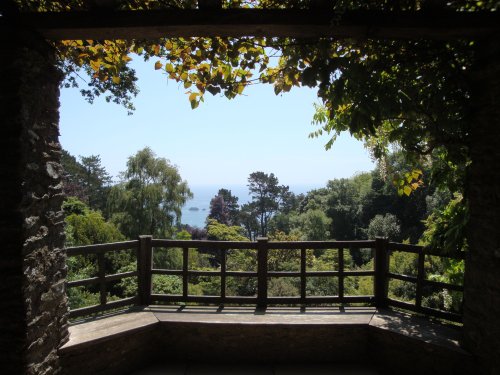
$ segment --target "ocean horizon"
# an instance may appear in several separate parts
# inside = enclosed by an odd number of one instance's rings
[[[238,198],[238,204],[241,205],[247,203],[251,200],[247,185],[193,185],[189,187],[194,196],[183,206],[182,211],[181,223],[196,227],[204,227],[210,208],[210,201],[217,193],[222,188],[232,191],[230,193]],[[304,184],[302,185],[290,185],[290,191],[296,194],[307,193],[308,191],[322,187],[318,185],[310,185]]]

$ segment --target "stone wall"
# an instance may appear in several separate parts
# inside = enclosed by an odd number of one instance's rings
[[[152,325],[138,330],[134,330],[120,334],[110,335],[100,339],[77,346],[73,348],[64,348],[59,352],[63,375],[76,375],[80,374],[85,375],[120,375],[129,373],[143,368],[149,363],[154,363],[161,357],[159,351],[166,346],[160,341],[158,335],[159,331],[157,325]],[[81,365],[85,362],[85,366]]]
[[[219,322],[215,324],[197,323],[170,323],[162,323],[160,334],[163,351],[161,358],[168,358],[174,361],[197,361],[223,363],[271,363],[304,362],[314,363],[323,362],[355,362],[360,363],[368,360],[367,338],[368,334],[367,325],[359,324],[315,324],[239,324]]]
[[[470,250],[466,265],[464,304],[464,345],[483,363],[485,374],[500,374],[500,368],[500,42],[498,37],[478,43],[475,70],[471,80],[473,87],[473,106],[471,116],[471,131],[470,144],[472,163],[468,176],[468,193],[470,216],[468,235]]]
[[[4,28],[1,33],[0,74],[2,81],[0,87],[0,118],[2,122],[0,142],[1,155],[0,176],[1,215],[0,236],[2,240],[0,264],[2,307],[0,311],[0,345],[2,374],[50,374],[59,372],[57,349],[67,338],[67,307],[64,286],[66,270],[63,246],[63,215],[61,211],[62,196],[60,155],[61,149],[58,141],[59,101],[59,85],[62,75],[56,67],[54,50],[43,40],[32,34],[17,32],[12,28],[5,32]]]
[[[176,310],[173,306],[153,306],[143,310],[132,309],[100,319],[89,320],[70,327],[71,340],[59,350],[64,374],[73,375],[104,374],[122,374],[147,368],[154,363],[168,373],[169,364],[181,363],[185,364],[200,363],[232,364],[243,369],[248,365],[308,363],[313,367],[322,362],[361,364],[378,367],[380,374],[413,375],[429,374],[446,375],[478,375],[477,367],[473,357],[458,346],[460,331],[456,326],[441,325],[423,318],[388,310],[377,311],[366,309],[346,308],[337,312],[330,308],[307,310],[299,313],[299,309],[273,308],[264,313],[242,308],[227,309],[188,307]]]

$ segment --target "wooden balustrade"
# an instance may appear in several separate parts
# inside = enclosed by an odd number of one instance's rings
[[[105,253],[114,251],[134,249],[138,249],[139,241],[127,241],[114,243],[91,245],[67,248],[67,256],[70,257],[85,255],[97,255],[97,277],[88,278],[88,279],[68,281],[66,285],[68,288],[85,286],[99,284],[99,304],[97,305],[70,310],[70,318],[84,316],[108,310],[119,308],[130,305],[134,305],[139,303],[140,299],[136,296],[113,301],[107,301],[107,287],[108,283],[130,277],[136,277],[140,274],[140,270],[121,273],[116,274],[106,275],[105,270]],[[139,253],[136,253],[137,259],[141,258]],[[147,272],[144,268],[143,272]]]
[[[463,292],[462,286],[427,279],[425,275],[425,257],[430,255],[443,256],[431,253],[421,246],[393,243],[381,238],[364,241],[318,241],[270,242],[265,238],[260,238],[253,242],[211,241],[191,241],[154,239],[150,236],[140,236],[138,240],[115,243],[67,248],[67,256],[97,254],[97,276],[88,279],[68,281],[67,288],[99,284],[99,305],[71,310],[69,317],[73,318],[129,305],[146,305],[160,303],[193,303],[226,305],[231,304],[255,305],[259,308],[265,309],[267,305],[280,304],[296,304],[305,305],[362,303],[380,307],[396,307],[436,317],[459,322],[462,318],[460,314],[433,309],[422,305],[424,288],[430,287]],[[137,271],[106,275],[104,266],[105,252],[133,249],[137,257]],[[329,271],[307,270],[307,250],[336,249],[338,268]],[[270,251],[286,251],[297,250],[300,267],[298,271],[277,271],[268,269],[268,256]],[[417,254],[417,274],[413,276],[391,273],[389,267],[391,255],[395,251],[413,253]],[[107,284],[129,277],[136,277],[138,287],[136,296],[115,301],[107,301]],[[372,270],[346,270],[344,252],[355,249],[372,249],[374,260]],[[189,253],[191,249],[201,249],[206,252],[219,252],[218,266],[216,270],[194,270],[189,268]],[[160,248],[169,250],[182,249],[182,267],[178,269],[167,269],[155,268],[153,264],[153,251]],[[189,295],[189,277],[208,277],[220,277],[220,293],[216,295]],[[269,296],[268,279],[281,277],[299,278],[298,296]],[[306,284],[309,277],[328,278],[337,278],[338,295],[322,296],[307,295]],[[152,293],[152,280],[155,275],[170,275],[180,277],[182,281],[181,293],[177,295]],[[228,270],[227,262],[232,250],[249,251],[256,252],[256,269],[241,271]],[[390,298],[388,293],[390,280],[398,280],[416,284],[415,304]],[[345,281],[346,277],[364,277],[374,277],[373,295],[345,295]],[[227,277],[240,278],[253,278],[257,280],[255,294],[248,296],[228,296]],[[463,254],[448,257],[463,259]]]

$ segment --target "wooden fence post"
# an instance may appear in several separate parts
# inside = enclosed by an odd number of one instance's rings
[[[152,266],[152,236],[148,235],[139,235],[139,241],[137,261],[138,283],[138,291],[139,305],[149,305],[150,301],[152,285],[152,276],[151,272]]]
[[[378,237],[374,240],[376,241],[375,248],[375,282],[374,286],[375,304],[377,308],[382,308],[387,306],[388,292],[388,279],[387,274],[389,271],[389,259],[388,240],[385,238],[378,238]]]
[[[423,247],[418,254],[417,278],[416,291],[415,304],[418,312],[422,310],[422,304],[423,290],[425,278],[425,255]]]
[[[344,258],[344,248],[338,248],[338,274],[339,272],[338,281],[338,291],[339,301],[340,305],[345,303],[344,292],[344,277],[345,279],[344,272],[345,265]]]
[[[258,277],[257,300],[257,309],[265,309],[267,306],[267,289],[268,256],[268,249],[267,245],[268,241],[268,238],[262,237],[257,239],[257,267]]]
[[[107,302],[107,287],[105,279],[105,257],[104,252],[101,252],[97,254],[98,275],[100,290],[100,305],[104,306]]]

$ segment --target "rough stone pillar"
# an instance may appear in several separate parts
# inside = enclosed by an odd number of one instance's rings
[[[59,102],[59,85],[62,75],[56,67],[54,51],[45,41],[32,34],[2,27],[0,34],[0,132],[0,299],[0,372],[4,374],[53,374],[59,371],[57,349],[67,338],[67,307],[64,286],[66,271],[63,243],[63,216],[61,210],[62,197],[60,156],[61,150],[58,140]]]
[[[484,368],[483,372],[487,374],[500,374],[500,42],[499,37],[479,42],[477,48],[477,58],[472,79],[473,91],[472,125],[470,143],[472,163],[468,176],[468,194],[470,214],[468,233],[470,252],[466,261],[464,304],[464,344],[476,357]]]

